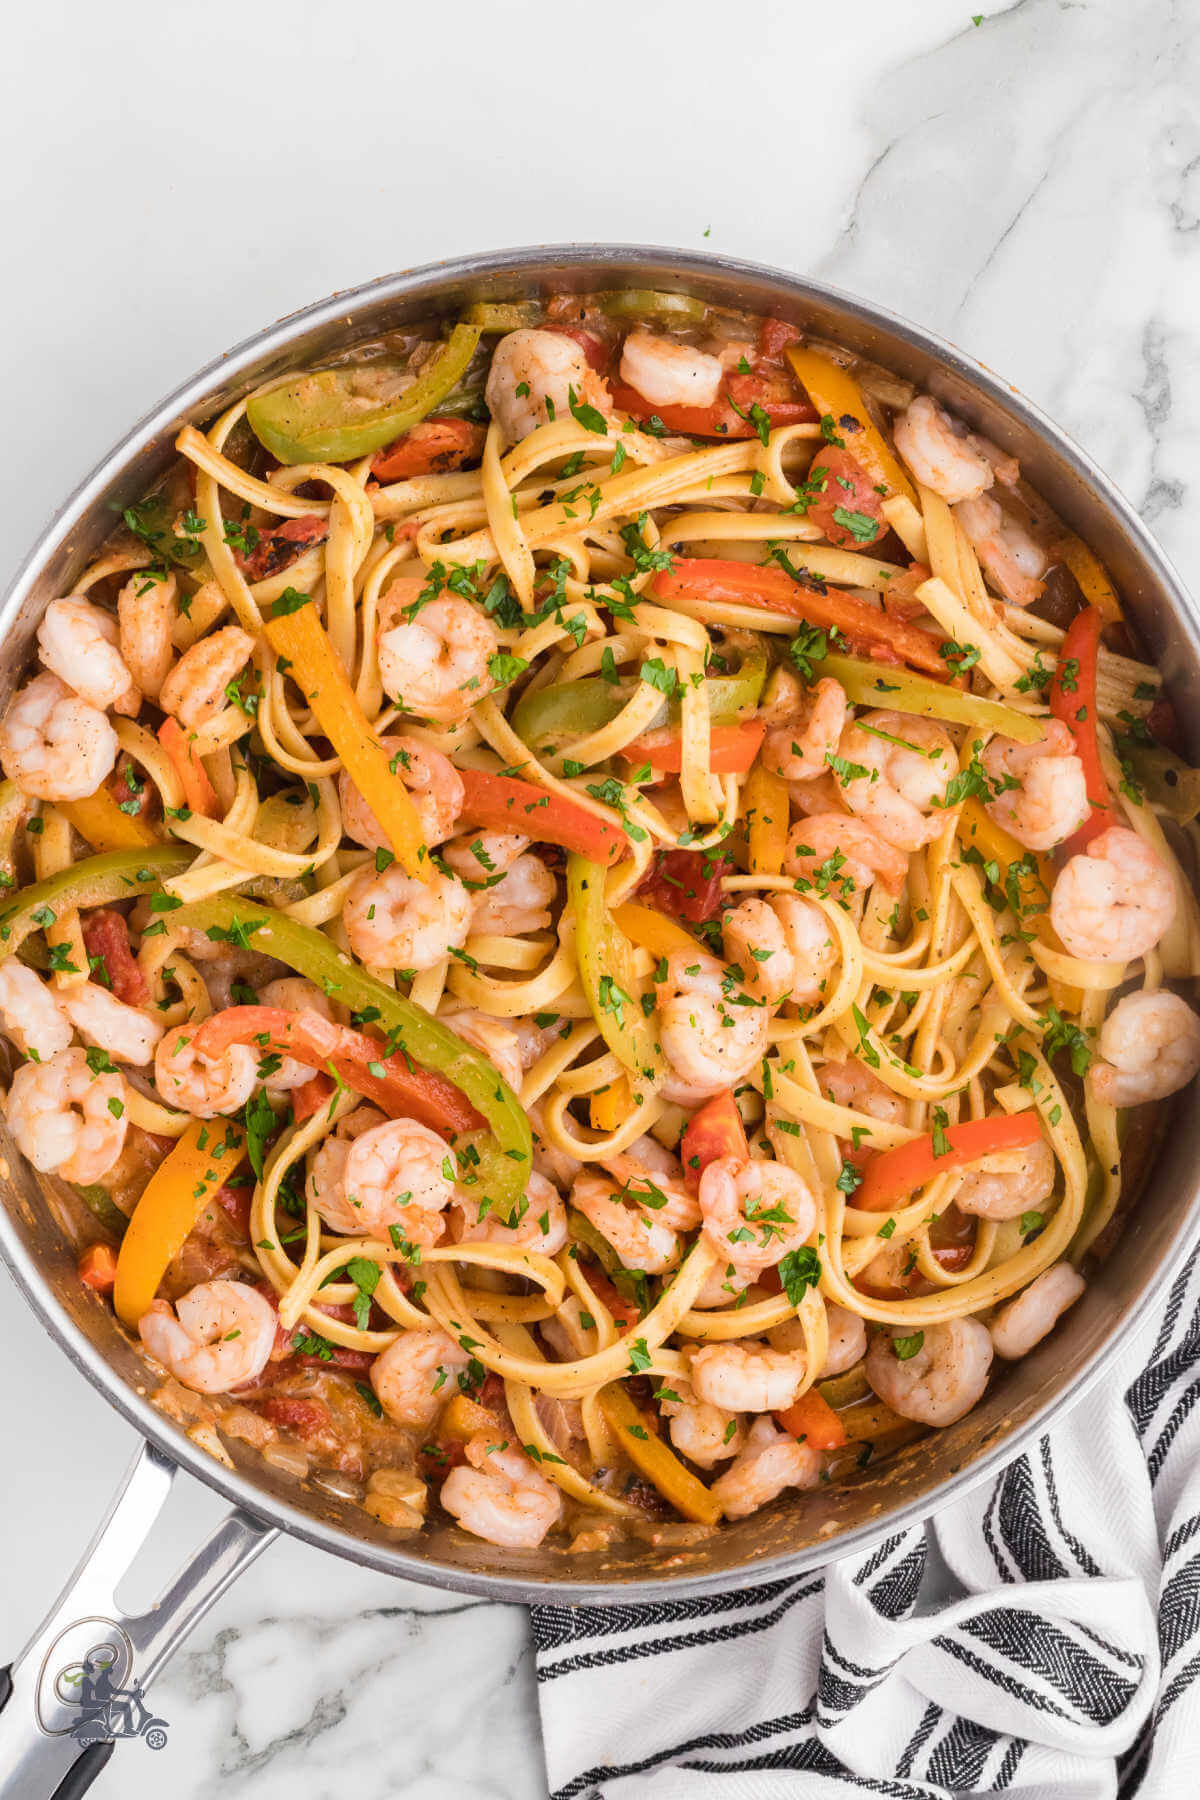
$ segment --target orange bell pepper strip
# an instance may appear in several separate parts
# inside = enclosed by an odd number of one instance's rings
[[[657,572],[650,585],[653,596],[667,604],[679,599],[764,608],[794,617],[826,629],[835,628],[854,643],[876,646],[920,669],[945,678],[950,672],[933,636],[831,587],[823,593],[777,566],[757,565],[717,558],[679,558],[670,569]]]
[[[188,734],[173,717],[167,717],[156,734],[181,781],[185,802],[192,812],[211,818],[218,818],[220,810],[216,793]]]
[[[810,1389],[789,1407],[775,1414],[776,1421],[782,1430],[816,1450],[828,1450],[842,1447],[847,1441],[846,1432],[836,1412],[817,1391]]]
[[[102,1294],[111,1294],[115,1283],[117,1267],[117,1254],[111,1245],[98,1243],[90,1246],[81,1253],[77,1262],[77,1271],[82,1284]]]
[[[714,774],[748,773],[757,756],[767,727],[761,720],[749,720],[731,725],[710,726],[709,768]],[[678,732],[656,731],[634,740],[619,753],[623,759],[637,763],[648,763],[656,772],[679,773],[682,767],[682,739]]]
[[[73,827],[97,853],[123,849],[145,848],[163,841],[154,826],[139,814],[131,815],[123,812],[109,789],[103,785],[93,794],[77,801],[58,803],[59,808]]]
[[[292,1056],[303,1063],[327,1067],[346,1086],[374,1101],[389,1115],[411,1117],[437,1131],[466,1132],[482,1128],[485,1122],[459,1089],[441,1075],[410,1063],[402,1054],[388,1054],[385,1045],[363,1033],[330,1022],[314,1011],[292,1012],[281,1008],[250,1005],[224,1009],[188,1031],[198,1054],[217,1057],[236,1042]]]
[[[633,1105],[632,1093],[627,1077],[620,1075],[604,1088],[592,1094],[589,1103],[589,1116],[592,1129],[609,1133],[615,1131],[629,1115]]]
[[[1097,728],[1097,684],[1099,644],[1105,620],[1099,608],[1091,605],[1073,618],[1061,645],[1048,701],[1052,715],[1068,726],[1084,769],[1090,815],[1064,846],[1068,857],[1083,849],[1089,841],[1119,822],[1101,766]]]
[[[623,1453],[684,1518],[706,1524],[716,1524],[722,1515],[721,1503],[680,1461],[659,1436],[651,1418],[643,1413],[618,1382],[601,1389],[599,1400],[600,1409]]]
[[[1010,1116],[997,1116],[950,1126],[939,1134],[926,1134],[870,1159],[861,1184],[852,1197],[855,1208],[868,1211],[890,1211],[940,1173],[969,1165],[994,1153],[1030,1147],[1042,1138],[1041,1124],[1036,1112],[1026,1111]]]
[[[710,1099],[696,1112],[684,1131],[680,1143],[680,1155],[683,1167],[685,1184],[692,1193],[698,1190],[701,1175],[710,1162],[727,1157],[736,1157],[748,1162],[749,1152],[745,1130],[731,1090],[726,1090]]]
[[[744,808],[748,822],[748,850],[750,872],[757,874],[780,874],[786,849],[790,822],[790,799],[786,781],[760,763],[750,774],[744,794]]]
[[[443,473],[458,469],[468,460],[481,456],[486,433],[484,428],[467,420],[452,418],[429,418],[414,426],[373,458],[370,473],[381,482],[388,483],[430,473]]]
[[[860,387],[846,369],[818,351],[793,345],[785,348],[784,355],[795,376],[808,393],[832,441],[839,437],[877,483],[884,485],[888,495],[901,495],[916,504],[916,491],[889,445],[872,421]]]
[[[380,824],[402,869],[409,875],[428,882],[432,871],[416,808],[402,780],[392,771],[388,756],[370,728],[342,664],[310,601],[287,613],[277,613],[265,624],[264,631],[273,649],[290,663],[289,673],[301,688],[325,736],[329,739],[355,787]]]
[[[605,867],[620,861],[629,846],[625,833],[571,800],[526,781],[466,767],[459,770],[464,788],[464,801],[459,823],[499,831],[518,832],[537,842],[555,844]]]
[[[698,948],[697,940],[671,917],[637,902],[627,902],[615,908],[612,914],[614,924],[635,944],[647,950],[658,959],[678,952],[695,953]]]
[[[1052,548],[1074,577],[1087,603],[1100,611],[1106,623],[1114,624],[1120,622],[1123,616],[1119,597],[1102,563],[1082,540],[1067,532],[1056,540]]]
[[[239,1126],[225,1118],[214,1120],[193,1119],[151,1178],[135,1208],[118,1253],[113,1296],[115,1310],[124,1323],[133,1328],[149,1309],[167,1270],[213,1195],[239,1168],[246,1154],[245,1135]]]

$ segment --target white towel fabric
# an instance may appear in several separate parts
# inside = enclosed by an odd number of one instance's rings
[[[1200,1795],[1200,1456],[1200,1263],[1199,1258],[1176,1282],[1157,1321],[1135,1339],[1104,1385],[996,1481],[937,1515],[935,1545],[967,1597],[931,1610],[919,1597],[929,1553],[926,1532],[916,1527],[819,1573],[695,1600],[592,1608],[535,1607],[533,1616],[544,1739],[553,1800],[861,1800],[865,1794],[907,1800],[1006,1794],[1032,1800],[1191,1800]]]

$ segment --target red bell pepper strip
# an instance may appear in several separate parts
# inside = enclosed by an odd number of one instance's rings
[[[290,1097],[293,1115],[297,1123],[301,1123],[318,1112],[330,1102],[336,1090],[333,1079],[318,1072],[312,1078],[291,1091]]]
[[[709,1163],[727,1157],[736,1157],[748,1162],[749,1152],[745,1131],[731,1090],[727,1090],[711,1098],[696,1112],[684,1131],[679,1146],[686,1187],[693,1193],[698,1190],[701,1175]]]
[[[96,1243],[84,1250],[78,1258],[77,1271],[82,1284],[102,1294],[110,1294],[115,1284],[117,1263],[117,1252],[108,1244]]]
[[[465,1132],[480,1129],[485,1122],[459,1089],[437,1073],[410,1064],[402,1054],[388,1054],[379,1040],[333,1023],[310,1009],[298,1012],[267,1006],[231,1007],[205,1020],[192,1034],[197,1053],[214,1058],[236,1042],[295,1057],[299,1061],[332,1070],[343,1084],[378,1104],[388,1115],[411,1117],[437,1131]]]
[[[844,1428],[837,1414],[824,1398],[811,1388],[789,1407],[776,1413],[775,1418],[781,1429],[816,1450],[827,1450],[842,1447],[847,1441]]]
[[[460,769],[465,796],[459,825],[481,826],[487,829],[520,833],[537,842],[559,845],[605,867],[620,861],[629,847],[625,833],[571,800],[527,781],[473,769]]]
[[[418,423],[373,458],[370,472],[383,483],[426,474],[447,472],[461,468],[465,462],[481,455],[486,434],[484,427],[460,418],[431,418]]]
[[[950,1126],[940,1133],[923,1135],[894,1149],[880,1153],[868,1163],[862,1183],[853,1195],[852,1204],[862,1211],[891,1211],[938,1174],[969,1165],[994,1153],[1029,1147],[1042,1138],[1041,1123],[1035,1111],[1024,1111],[1011,1116],[997,1116]]]
[[[714,558],[684,558],[654,576],[650,587],[654,597],[669,604],[674,599],[692,599],[713,603],[763,607],[827,629],[835,628],[852,642],[894,653],[915,667],[945,678],[950,672],[938,649],[938,639],[842,592],[831,589],[822,590],[794,578],[783,569]]]
[[[815,421],[818,415],[806,400],[771,398],[766,382],[760,382],[761,392],[743,386],[733,398],[725,391],[711,406],[654,406],[632,387],[619,383],[611,384],[614,406],[643,424],[657,418],[671,432],[691,436],[732,440],[749,439],[758,435],[758,425],[750,415],[752,406],[760,405],[770,427]],[[756,378],[744,377],[746,383]]]
[[[1084,769],[1090,815],[1064,846],[1068,857],[1083,849],[1096,836],[1120,822],[1110,797],[1100,761],[1097,727],[1097,691],[1098,655],[1104,616],[1096,606],[1089,606],[1074,617],[1063,639],[1048,699],[1052,715],[1068,726]]]
[[[732,869],[725,854],[690,850],[673,850],[659,853],[636,893],[639,901],[670,917],[697,923],[713,919],[720,913],[724,899],[722,880]]]
[[[710,727],[709,767],[712,773],[747,773],[757,757],[766,729],[764,721],[750,720],[727,726]],[[677,774],[682,768],[682,741],[679,732],[664,730],[650,733],[635,740],[619,753],[623,759],[638,763],[649,763],[653,770]]]

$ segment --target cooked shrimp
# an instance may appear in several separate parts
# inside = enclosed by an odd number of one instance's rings
[[[101,1048],[118,1061],[139,1067],[149,1063],[163,1034],[163,1025],[137,1008],[120,1000],[111,991],[89,981],[63,990],[60,997],[63,1009],[85,1043]]]
[[[473,896],[471,927],[472,934],[491,933],[508,936],[519,936],[547,929],[551,922],[550,906],[557,894],[557,882],[553,873],[536,854],[522,854],[514,861],[496,884]]]
[[[733,1413],[778,1411],[792,1404],[807,1371],[804,1351],[779,1352],[752,1338],[733,1342],[708,1344],[690,1354],[691,1384],[698,1399]]]
[[[112,708],[132,716],[137,712],[141,702],[129,669],[117,647],[118,626],[116,620],[82,596],[51,600],[36,631],[41,662],[83,701],[102,712]]]
[[[867,1335],[865,1323],[861,1316],[828,1300],[825,1304],[828,1343],[826,1356],[817,1379],[824,1380],[843,1373],[856,1366],[864,1358],[867,1347]],[[768,1331],[768,1342],[773,1349],[787,1352],[804,1350],[807,1343],[804,1329],[799,1317],[793,1317]]]
[[[9,1127],[20,1150],[36,1168],[45,1173],[57,1173],[63,1180],[85,1186],[101,1181],[117,1161],[124,1146],[127,1124],[124,1080],[116,1073],[95,1074],[87,1063],[85,1051],[77,1047],[60,1050],[48,1062],[23,1064],[14,1072],[6,1107]]]
[[[409,736],[389,735],[378,739],[393,769],[412,799],[426,845],[441,845],[453,832],[463,805],[464,793],[462,778],[447,756]],[[338,778],[344,831],[355,842],[370,850],[390,849],[390,840],[344,768]]]
[[[243,1281],[219,1279],[196,1285],[173,1306],[165,1300],[155,1300],[138,1322],[138,1331],[146,1350],[184,1386],[199,1393],[221,1394],[256,1379],[266,1367],[275,1342],[277,1319],[275,1308],[263,1293]]]
[[[1015,1219],[1028,1210],[1034,1210],[1053,1193],[1056,1175],[1056,1162],[1050,1146],[1043,1138],[1032,1145],[1021,1149],[995,1152],[968,1168],[954,1195],[955,1202],[961,1212],[996,1221]]]
[[[382,1236],[395,1225],[409,1243],[432,1248],[445,1233],[445,1210],[454,1198],[458,1166],[448,1143],[431,1129],[411,1119],[397,1118],[369,1128],[349,1141],[341,1136],[326,1138],[312,1160],[306,1184],[307,1197],[331,1229],[350,1236]]]
[[[727,1257],[742,1271],[759,1271],[777,1264],[784,1255],[802,1245],[815,1227],[816,1203],[800,1175],[785,1164],[726,1156],[707,1163],[699,1182],[699,1201],[706,1235],[721,1254]]]
[[[36,677],[13,696],[0,723],[0,760],[5,774],[24,794],[51,801],[74,801],[93,794],[116,766],[118,739],[104,712],[76,696],[57,675],[47,672]]]
[[[1085,1291],[1086,1282],[1070,1263],[1060,1262],[1045,1270],[1011,1301],[997,1312],[991,1324],[991,1340],[996,1353],[1007,1361],[1017,1360],[1029,1353],[1053,1328],[1059,1319]]]
[[[197,1117],[208,1118],[233,1114],[249,1100],[257,1081],[258,1053],[247,1045],[232,1043],[215,1057],[202,1054],[195,1046],[196,1029],[194,1025],[168,1031],[159,1042],[155,1054],[155,1084],[165,1103]]]
[[[1015,606],[1027,606],[1040,597],[1044,589],[1043,577],[1049,565],[1049,558],[1045,550],[1019,522],[1005,513],[997,501],[988,495],[962,501],[954,507],[954,514],[972,543],[983,569],[1002,598]]]
[[[1106,1105],[1124,1107],[1162,1099],[1186,1086],[1200,1069],[1200,1019],[1183,999],[1168,990],[1131,993],[1120,999],[1104,1022],[1099,1035],[1099,1061],[1093,1062],[1088,1077],[1096,1098]]]
[[[943,805],[951,779],[958,771],[958,755],[948,733],[936,722],[889,710],[876,710],[861,715],[844,732],[834,773],[848,807],[869,822],[886,842],[910,854],[927,845],[945,827],[945,813],[933,810]]]
[[[958,1318],[908,1335],[903,1328],[876,1334],[866,1356],[866,1377],[877,1396],[899,1416],[940,1428],[958,1421],[978,1402],[986,1387],[994,1350],[987,1328],[974,1318]]]
[[[160,579],[140,571],[127,583],[118,596],[119,649],[134,684],[147,697],[157,703],[163,684],[170,672],[174,659],[173,633],[178,614],[177,583],[174,573]]]
[[[436,966],[451,949],[463,948],[471,923],[471,897],[457,877],[435,872],[427,883],[408,875],[395,863],[378,875],[370,865],[360,869],[348,887],[342,916],[353,953],[365,964],[384,968],[420,970]]]
[[[683,1185],[683,1171],[678,1161],[651,1139],[641,1138],[627,1152],[606,1156],[603,1160],[605,1171],[621,1183],[624,1196],[652,1212],[655,1218],[675,1231],[691,1231],[702,1221],[698,1199]]]
[[[895,446],[917,480],[951,504],[975,499],[994,484],[993,469],[985,456],[972,447],[964,430],[927,395],[918,395],[895,421],[893,432]]]
[[[866,1065],[856,1060],[824,1063],[816,1072],[819,1091],[834,1104],[863,1113],[887,1123],[903,1123],[905,1118],[905,1103]]]
[[[847,697],[840,683],[830,678],[822,678],[805,697],[797,715],[768,731],[762,745],[761,760],[766,768],[788,781],[805,782],[829,772],[829,756],[835,754],[848,717]]]
[[[696,1298],[694,1306],[699,1310],[727,1307],[752,1285],[755,1278],[753,1272],[739,1269],[735,1264],[729,1262],[716,1266],[707,1277]]]
[[[500,875],[506,873],[529,847],[531,840],[520,833],[475,831],[459,835],[445,845],[442,855],[447,865],[470,890],[481,892]]]
[[[1095,837],[1082,854],[1071,857],[1057,877],[1050,897],[1050,918],[1066,950],[1073,956],[1105,962],[1126,962],[1141,957],[1158,943],[1176,916],[1175,886],[1168,868],[1154,850],[1134,831],[1116,826]]]
[[[660,1274],[675,1266],[679,1259],[680,1247],[678,1234],[644,1206],[626,1200],[614,1186],[612,1179],[588,1170],[578,1174],[571,1189],[570,1202],[614,1248],[624,1267],[650,1274]]]
[[[508,444],[519,442],[542,424],[569,419],[571,402],[591,404],[604,414],[611,414],[611,402],[605,382],[591,369],[582,346],[563,333],[535,328],[520,328],[500,338],[494,350],[485,390],[486,405]]]
[[[405,598],[416,578],[405,578],[403,591],[399,581],[393,583],[383,601],[378,649],[380,678],[387,694],[403,710],[426,719],[449,723],[465,718],[472,708],[493,690],[495,683],[489,665],[501,646],[495,629],[484,612],[472,602],[453,593],[445,593],[417,608],[416,596]],[[395,613],[401,614],[395,623],[388,622]]]
[[[819,1483],[823,1466],[821,1453],[778,1429],[771,1419],[764,1417],[755,1420],[748,1433],[745,1445],[732,1467],[711,1484],[710,1492],[720,1501],[725,1518],[734,1519],[748,1516],[767,1504],[787,1488],[811,1489]]]
[[[482,1051],[508,1085],[517,1093],[521,1088],[524,1070],[520,1039],[508,1020],[496,1019],[469,1007],[451,1012],[442,1011],[439,1016],[441,1021],[458,1036]]]
[[[422,1429],[430,1427],[453,1395],[460,1390],[458,1377],[469,1365],[469,1353],[443,1330],[406,1330],[373,1361],[370,1370],[370,1383],[387,1416],[402,1425]]]
[[[1067,726],[1056,718],[1041,720],[1045,734],[1037,744],[1022,744],[1005,737],[995,737],[986,745],[980,760],[994,796],[985,803],[988,814],[1028,849],[1041,852],[1053,848],[1076,832],[1090,813],[1084,767],[1074,748],[1074,741]]]
[[[624,342],[620,366],[620,379],[654,406],[710,407],[716,402],[723,375],[722,364],[718,358],[677,340],[659,337],[641,329],[629,332]]]
[[[716,959],[701,953],[675,952],[668,960],[665,980],[658,986],[656,999],[662,1047],[671,1069],[659,1088],[664,1098],[679,1105],[693,1104],[741,1081],[761,1060],[766,1048],[768,1019],[766,1008],[752,1003],[728,970]]]
[[[737,1455],[744,1446],[746,1437],[742,1421],[737,1414],[697,1399],[690,1385],[676,1381],[670,1391],[677,1393],[676,1399],[662,1398],[659,1402],[660,1411],[669,1422],[669,1435],[676,1448],[694,1464],[706,1469]]]
[[[568,1233],[566,1208],[557,1190],[549,1180],[532,1171],[524,1194],[510,1221],[502,1214],[490,1209],[490,1204],[460,1195],[458,1211],[462,1224],[457,1241],[515,1245],[546,1256],[554,1256],[566,1244]],[[489,1210],[480,1217],[482,1205],[489,1205]]]
[[[819,906],[794,894],[778,893],[766,897],[745,899],[724,919],[723,944],[726,958],[740,969],[746,990],[770,1006],[788,998],[800,1005],[815,1005],[826,991],[828,980],[839,958],[827,919]]]
[[[452,1470],[441,1487],[441,1505],[471,1534],[504,1548],[534,1549],[562,1514],[562,1492],[538,1472],[529,1458],[506,1440],[496,1441],[492,1433],[480,1432],[467,1442],[465,1450],[470,1467],[460,1466]]]
[[[837,900],[879,882],[890,892],[897,893],[902,888],[908,873],[908,858],[865,821],[842,813],[821,813],[795,823],[789,833],[783,868],[785,874],[811,882],[819,893],[832,893]]]
[[[578,1160],[552,1142],[547,1135],[543,1108],[540,1102],[533,1102],[525,1108],[531,1124],[533,1142],[532,1149],[533,1168],[552,1182],[561,1191],[569,1189],[582,1167]]]
[[[0,1019],[7,1035],[19,1051],[35,1061],[45,1063],[69,1046],[72,1040],[72,1028],[61,1006],[61,997],[30,968],[11,956],[0,962]]]
[[[221,711],[226,702],[226,687],[241,674],[253,654],[254,639],[239,627],[230,625],[201,638],[185,651],[161,685],[159,703],[164,711],[174,716],[186,730],[195,730]]]

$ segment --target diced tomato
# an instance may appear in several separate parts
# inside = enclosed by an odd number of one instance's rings
[[[110,785],[110,791],[119,808],[127,812],[130,807],[136,808],[134,816],[144,818],[158,811],[158,794],[153,782],[146,778],[139,778],[136,774],[136,765],[130,756],[123,754],[119,758]],[[129,780],[130,773],[138,783],[137,789],[131,787]]]
[[[316,1432],[330,1430],[332,1422],[329,1410],[322,1402],[283,1395],[270,1397],[261,1403],[260,1411],[269,1422],[302,1438],[315,1436]]]
[[[458,469],[481,456],[486,434],[484,427],[464,419],[435,417],[422,421],[375,455],[371,467],[373,475],[383,483],[430,473],[442,473]]]
[[[332,1364],[347,1370],[363,1371],[369,1368],[376,1358],[374,1353],[340,1345],[332,1344],[332,1358],[307,1353],[296,1352],[298,1360],[303,1363]],[[349,1305],[326,1305],[314,1309],[343,1324],[357,1324],[353,1307]]]
[[[686,1186],[694,1193],[698,1190],[701,1175],[709,1163],[727,1157],[736,1157],[746,1161],[750,1158],[745,1131],[732,1090],[727,1090],[711,1098],[696,1112],[684,1131],[679,1148]]]
[[[466,1460],[465,1444],[460,1439],[449,1437],[443,1439],[434,1439],[422,1444],[416,1458],[417,1471],[427,1479],[438,1482],[454,1468],[464,1464]]]
[[[790,345],[800,343],[802,336],[800,330],[790,322],[774,317],[764,317],[760,324],[758,344],[758,356],[761,361],[782,364],[785,349]]]
[[[105,975],[116,998],[132,1006],[143,1006],[149,1001],[149,990],[144,976],[131,950],[127,923],[123,915],[113,909],[104,908],[86,911],[81,916],[82,935],[88,955],[101,960],[93,976],[103,986]]]
[[[276,527],[259,533],[253,549],[247,554],[235,551],[235,558],[248,582],[258,582],[279,573],[299,557],[305,549],[328,538],[328,523],[325,518],[314,514],[286,520]]]
[[[633,1300],[621,1294],[605,1271],[597,1264],[588,1263],[587,1278],[597,1297],[602,1301],[619,1325],[630,1325],[638,1321],[641,1315],[639,1308]]]
[[[760,720],[747,720],[737,724],[712,726],[710,730],[709,767],[713,773],[747,773],[755,761],[765,733],[765,723]],[[678,773],[682,766],[682,742],[680,733],[664,729],[649,733],[635,740],[619,753],[623,759],[639,764],[646,761],[656,771]]]
[[[574,341],[583,349],[589,368],[602,375],[606,373],[610,359],[610,347],[601,336],[584,328],[554,323],[545,327]]]
[[[722,878],[730,872],[731,865],[723,852],[715,856],[707,852],[688,850],[672,850],[658,853],[655,862],[637,890],[639,900],[671,916],[696,923],[715,918],[722,909]]]
[[[302,1123],[329,1103],[336,1091],[331,1078],[319,1072],[309,1080],[291,1091],[291,1102],[294,1118],[297,1123]]]
[[[625,833],[575,802],[527,781],[468,768],[459,770],[464,788],[464,802],[458,825],[471,824],[498,831],[518,831],[538,843],[551,843],[581,854],[589,860],[607,866],[619,861],[629,846]]]
[[[1158,743],[1178,753],[1182,752],[1184,748],[1174,707],[1170,701],[1160,696],[1152,705],[1145,721],[1147,728]]]
[[[77,1269],[81,1282],[101,1294],[111,1294],[115,1283],[117,1262],[116,1251],[108,1244],[97,1243],[84,1250],[78,1258]]]
[[[880,497],[867,471],[845,448],[830,446],[819,453],[810,468],[805,491],[813,496],[817,484],[821,483],[820,490],[809,501],[806,517],[812,523],[818,525],[830,543],[846,549],[866,548],[882,535],[886,527],[880,508]]]
[[[613,383],[612,393],[615,406],[643,424],[657,418],[668,431],[691,436],[733,440],[758,436],[758,426],[749,413],[754,404],[761,406],[771,427],[815,421],[817,416],[811,405],[804,399],[772,397],[766,379],[758,376],[729,377],[725,391],[711,407],[654,406],[629,385]]]
[[[252,1200],[252,1190],[249,1186],[238,1187],[222,1186],[213,1197],[214,1202],[244,1231],[248,1231]]]
[[[916,589],[932,576],[930,568],[923,563],[911,562],[905,572],[890,582],[882,593],[884,611],[906,625],[926,612],[923,602],[916,598]]]
[[[789,1407],[775,1414],[776,1421],[782,1430],[814,1449],[825,1450],[841,1447],[847,1442],[845,1430],[835,1411],[815,1389],[810,1389]]]

